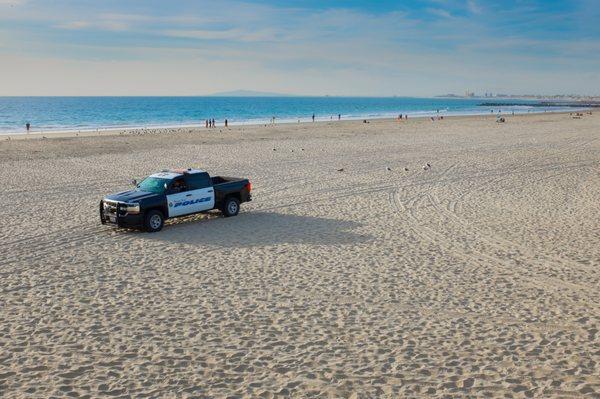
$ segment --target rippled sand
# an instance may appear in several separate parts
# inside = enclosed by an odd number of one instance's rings
[[[489,117],[451,118],[434,122],[426,120],[325,123],[217,129],[172,129],[103,134],[98,137],[0,139],[0,240],[0,397],[68,397],[434,397],[438,396],[533,397],[600,396],[600,116],[591,114],[575,121],[567,113],[509,117],[504,125]],[[255,201],[244,205],[239,217],[224,219],[217,213],[172,221],[158,234],[113,229],[100,225],[96,209],[102,195],[127,187],[129,180],[169,166],[202,167],[215,174],[251,177]]]

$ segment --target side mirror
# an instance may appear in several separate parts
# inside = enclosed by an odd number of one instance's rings
[[[137,187],[138,182],[136,181],[138,180],[135,179],[131,180],[131,183],[132,185]]]

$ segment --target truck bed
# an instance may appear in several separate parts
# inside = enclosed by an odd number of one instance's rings
[[[217,176],[212,176],[211,179],[213,186],[214,186],[226,183],[237,182],[246,182],[247,184],[247,179],[233,177]]]
[[[211,179],[215,194],[215,207],[219,208],[227,196],[235,196],[241,202],[246,202],[251,200],[249,179],[223,176],[213,176]]]

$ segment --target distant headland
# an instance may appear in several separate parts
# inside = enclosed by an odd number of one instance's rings
[[[266,92],[247,90],[233,90],[235,91],[230,91],[215,93],[208,96],[215,97],[291,97],[295,95],[290,94],[277,93],[271,92]]]

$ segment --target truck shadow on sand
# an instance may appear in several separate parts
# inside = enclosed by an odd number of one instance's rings
[[[161,232],[145,235],[145,239],[185,244],[218,246],[225,247],[246,247],[265,246],[281,244],[298,244],[331,245],[356,244],[373,240],[371,235],[354,232],[362,225],[356,222],[334,219],[269,212],[248,212],[229,218],[220,217],[213,214],[206,216],[195,216],[179,219],[165,225]]]

